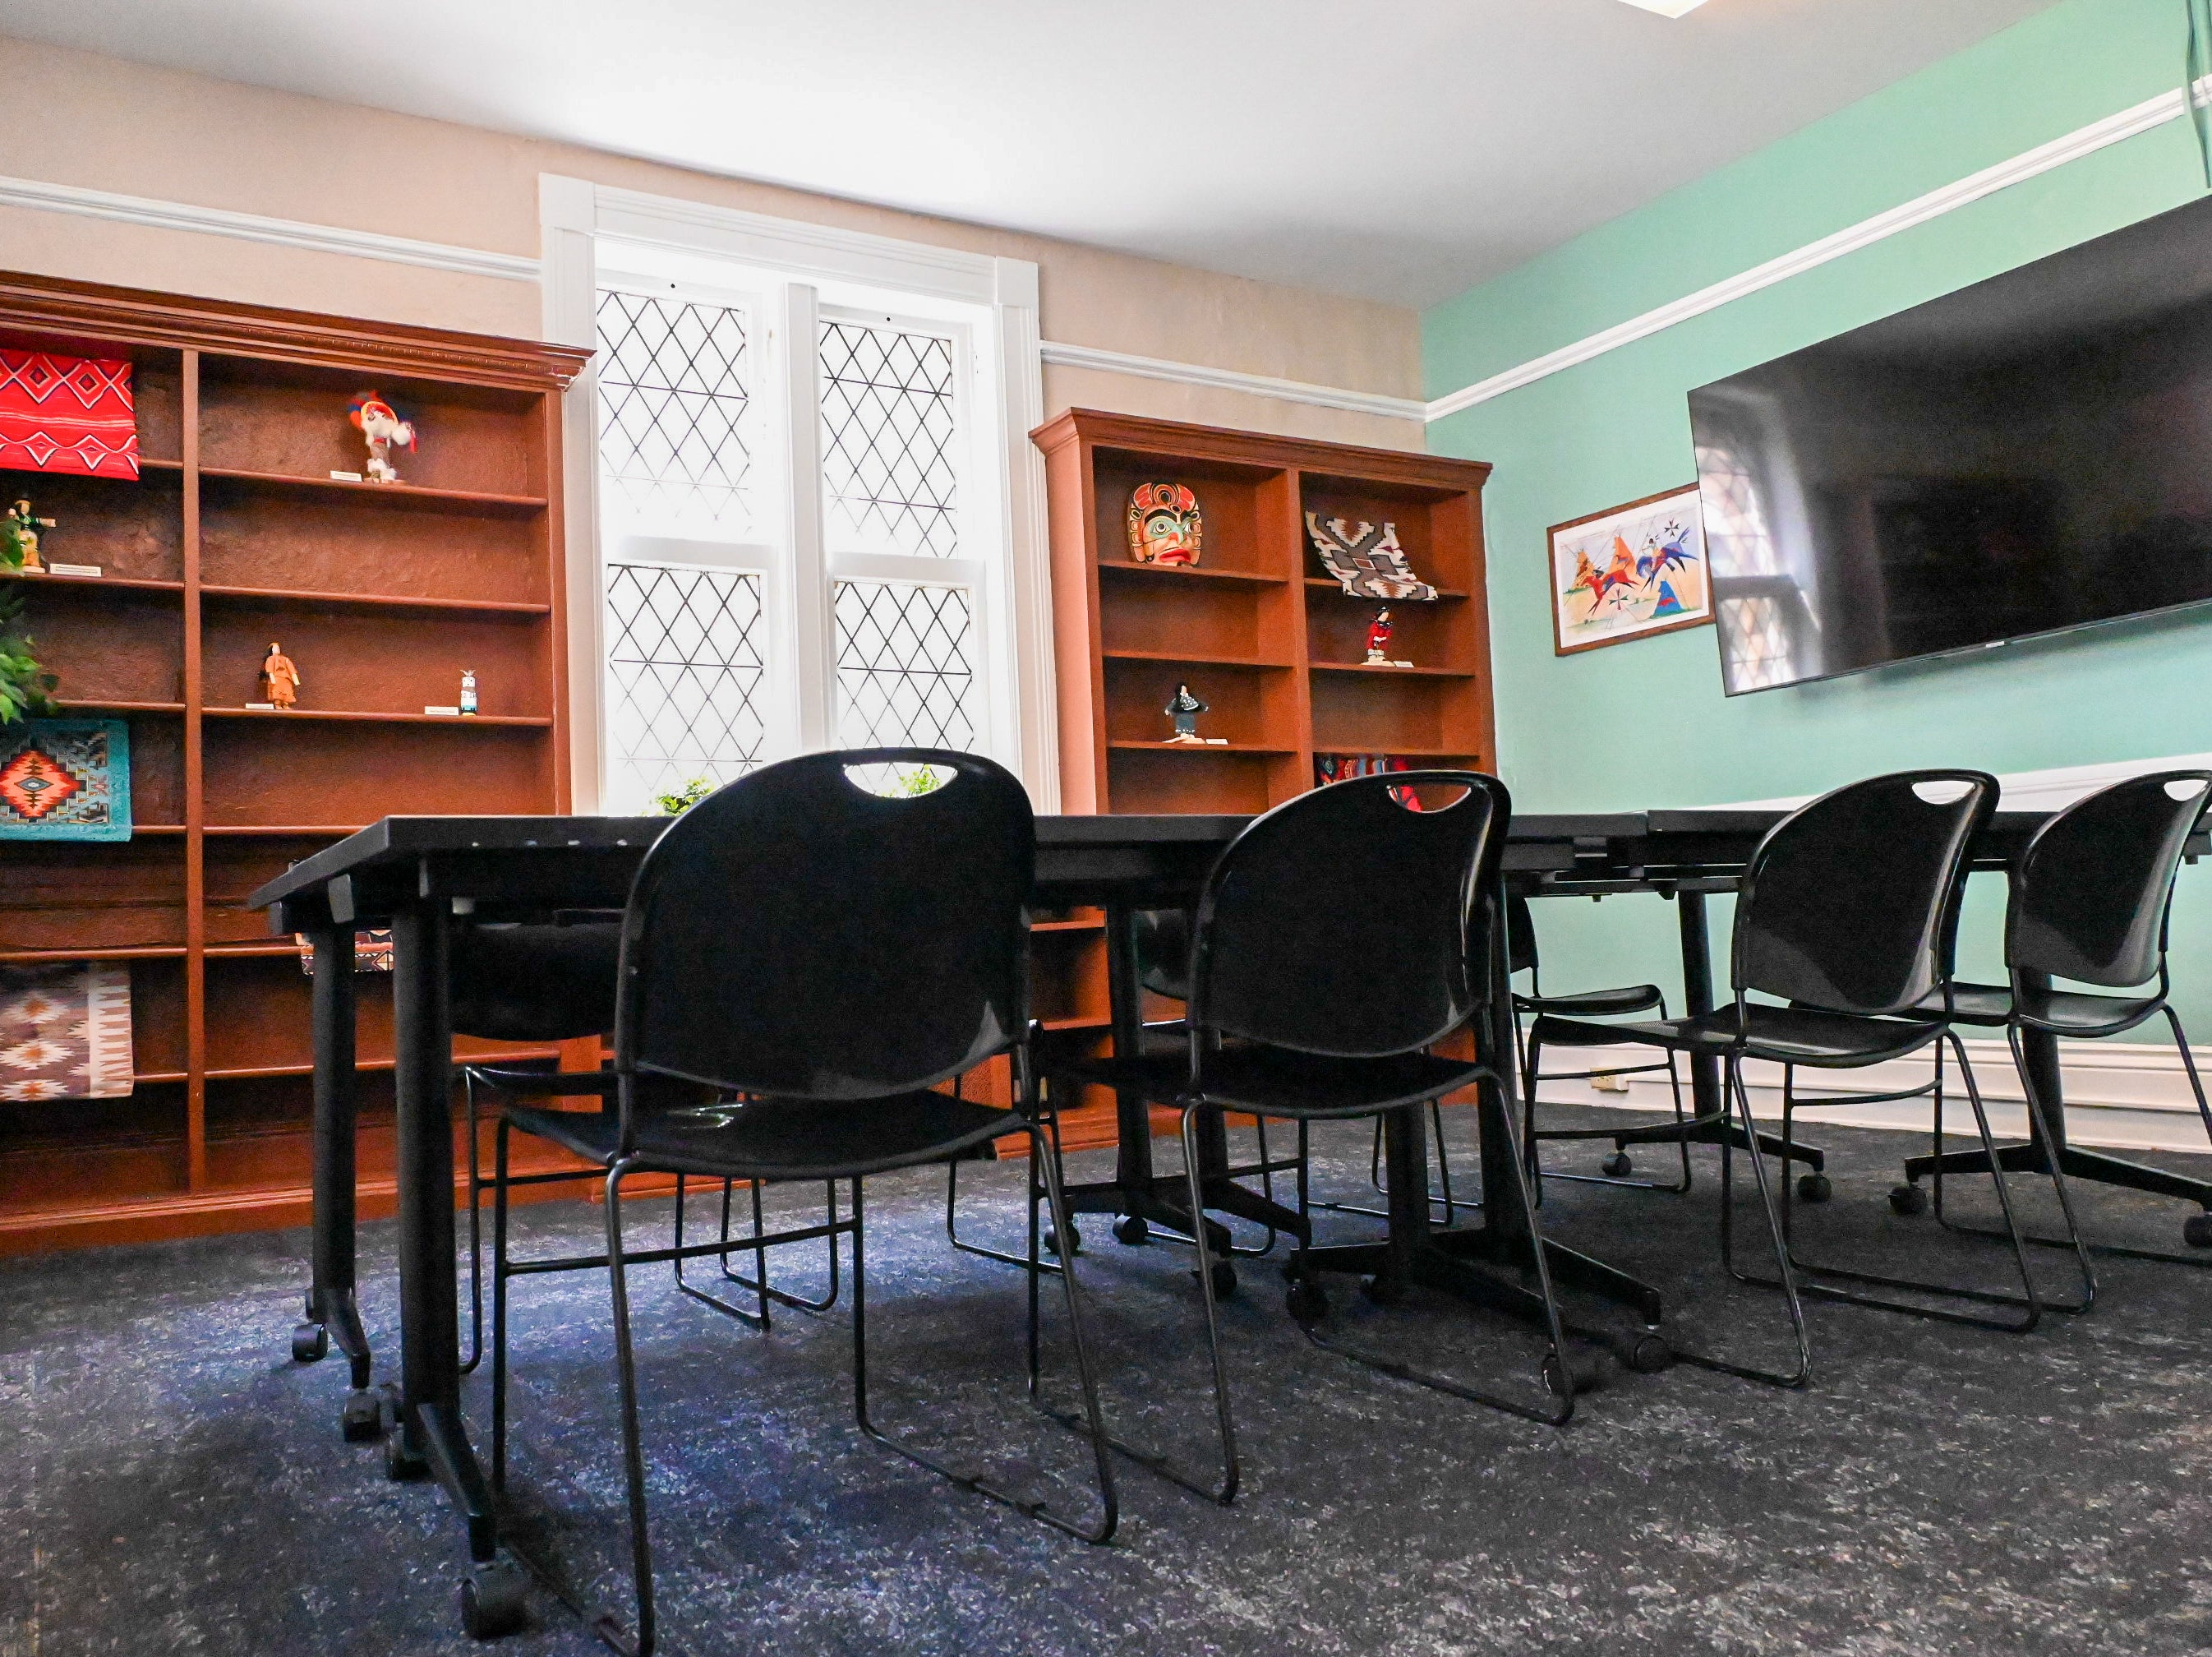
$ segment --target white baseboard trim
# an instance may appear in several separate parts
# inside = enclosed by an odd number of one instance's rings
[[[2068,1137],[2083,1145],[2212,1154],[2179,1052],[2171,1044],[2062,1042],[2061,1058]],[[2003,1039],[1982,1038],[1965,1041],[1995,1132],[2002,1137],[2023,1138],[2028,1130],[2024,1092]],[[1926,1099],[1874,1104],[1798,1106],[1798,1132],[1813,1143],[1827,1127],[1844,1124],[1929,1132],[1932,1112]],[[1800,1091],[1832,1096],[1887,1093],[1924,1083],[1931,1073],[1931,1058],[1924,1055],[1853,1071],[1800,1072]],[[1540,1082],[1540,1103],[1668,1111],[1672,1102],[1665,1076],[1662,1074],[1631,1076],[1626,1093],[1599,1091],[1586,1081]],[[1549,1050],[1547,1069],[1577,1069],[1650,1063],[1655,1050],[1625,1044],[1601,1048]],[[1745,1069],[1754,1117],[1778,1119],[1781,1113],[1781,1068],[1753,1062]],[[1973,1135],[1972,1116],[1953,1065],[1947,1065],[1946,1136]],[[2191,1049],[2201,1074],[2212,1075],[2212,1048]],[[1686,1106],[1688,1072],[1683,1063]]]

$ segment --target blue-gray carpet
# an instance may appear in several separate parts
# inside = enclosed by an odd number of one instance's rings
[[[665,1266],[633,1277],[667,1648],[689,1653],[1104,1654],[1967,1653],[2132,1656],[2212,1650],[2212,1588],[2202,1542],[2212,1517],[2212,1273],[2109,1260],[2098,1311],[2020,1337],[1814,1303],[1814,1386],[1784,1393],[1692,1368],[1614,1376],[1559,1431],[1385,1379],[1308,1344],[1288,1319],[1273,1262],[1249,1262],[1225,1315],[1247,1489],[1225,1512],[1122,1463],[1123,1523],[1112,1545],[1091,1549],[939,1481],[860,1437],[851,1426],[848,1307],[756,1334],[672,1292]],[[386,1483],[379,1447],[340,1442],[341,1361],[295,1368],[284,1355],[301,1288],[304,1236],[283,1234],[47,1258],[0,1265],[0,1646],[6,1657],[198,1653],[417,1654],[470,1651],[453,1607],[463,1546],[433,1485]],[[1079,1441],[1031,1410],[1020,1389],[1021,1276],[943,1246],[941,1171],[870,1185],[870,1322],[882,1417],[1018,1477],[1067,1479],[1071,1505],[1087,1499]],[[525,1282],[517,1288],[513,1504],[518,1532],[609,1605],[628,1605],[605,1278],[589,1273]],[[1212,1447],[1198,1297],[1185,1249],[1121,1247],[1091,1219],[1084,1258],[1115,1427],[1200,1462]],[[1771,1362],[1785,1357],[1778,1297],[1729,1285],[1716,1261],[1716,1153],[1700,1152],[1698,1190],[1683,1198],[1553,1182],[1544,1213],[1553,1234],[1644,1270],[1681,1307],[1677,1336]],[[2003,1258],[1884,1206],[1902,1137],[1832,1128],[1836,1200],[1798,1213],[1806,1245],[2002,1285]],[[1385,1312],[1340,1282],[1333,1297],[1345,1333],[1499,1386],[1529,1389],[1539,1348],[1528,1331],[1418,1295]],[[2100,1235],[2175,1246],[2182,1209],[2090,1187],[2080,1201]],[[385,1375],[396,1370],[390,1227],[363,1228],[364,1303]],[[973,1229],[1016,1240],[1021,1172],[1007,1164],[963,1175]],[[589,1248],[602,1210],[566,1203],[518,1211],[521,1250]],[[510,1657],[601,1648],[542,1593]],[[1364,1191],[1367,1141],[1357,1128],[1331,1133],[1316,1195]],[[1057,1399],[1073,1396],[1062,1324],[1048,1299],[1048,1374]],[[777,1270],[793,1288],[820,1282],[818,1243]],[[665,1236],[666,1202],[635,1205],[639,1237]],[[2065,1289],[2064,1257],[2038,1252],[2044,1282]],[[1565,1148],[1553,1167],[1590,1167],[1595,1149]],[[2052,1204],[2021,1181],[2022,1204],[2041,1219]],[[486,1380],[467,1394],[482,1441]],[[804,1194],[780,1192],[773,1210],[797,1217]],[[1375,1222],[1328,1215],[1337,1235]],[[1987,1215],[1986,1185],[1959,1209]]]

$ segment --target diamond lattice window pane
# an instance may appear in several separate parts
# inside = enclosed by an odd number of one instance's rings
[[[757,572],[610,564],[607,571],[609,804],[615,811],[648,810],[656,794],[678,791],[696,777],[729,781],[759,764],[765,739],[763,579]]]
[[[745,315],[737,308],[604,289],[598,308],[602,515],[609,532],[640,527],[742,539],[750,529],[752,435]]]
[[[834,583],[839,741],[845,746],[916,746],[971,750],[977,735],[970,705],[974,680],[971,597],[964,589],[894,582],[850,581]]]
[[[824,539],[831,551],[946,557],[957,555],[956,444],[958,426],[952,343],[940,336],[841,321],[824,321],[820,334],[823,481],[827,506]]]

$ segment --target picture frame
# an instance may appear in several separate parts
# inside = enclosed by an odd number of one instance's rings
[[[1547,533],[1547,555],[1555,655],[1564,655],[1712,624],[1714,611],[1698,487],[1694,483],[1554,525]]]

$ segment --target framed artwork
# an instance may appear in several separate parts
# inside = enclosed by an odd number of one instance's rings
[[[1698,488],[1692,484],[1552,527],[1547,535],[1556,655],[1561,655],[1712,622],[1713,611]]]

